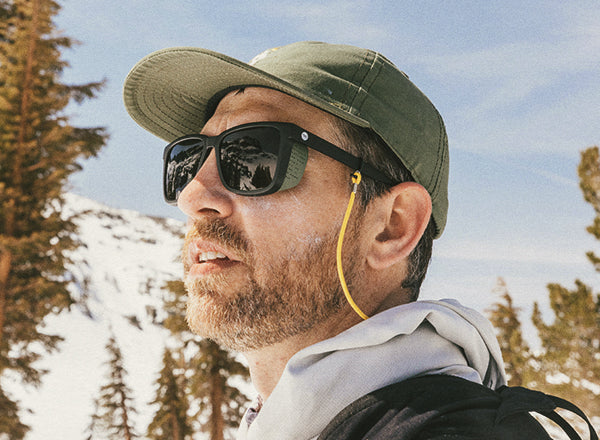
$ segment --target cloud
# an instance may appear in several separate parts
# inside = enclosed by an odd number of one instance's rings
[[[526,80],[533,85],[545,85],[550,81],[560,77],[566,73],[572,73],[584,70],[597,68],[600,60],[600,37],[591,39],[587,33],[578,34],[550,41],[542,40],[507,43],[483,49],[444,55],[435,55],[425,56],[421,58],[422,63],[429,68],[430,73],[439,77],[455,76],[469,80],[486,81],[496,81],[500,78],[519,80]]]
[[[485,44],[474,50],[465,50],[448,53],[448,46],[441,46],[443,53],[428,55],[424,54],[418,58],[429,70],[430,74],[443,78],[454,76],[468,80],[496,82],[500,79],[525,82],[534,87],[538,85],[543,86],[565,75],[588,70],[597,70],[600,62],[600,29],[597,24],[600,20],[600,9],[582,7],[575,3],[560,2],[554,5],[556,10],[547,12],[556,17],[551,26],[541,27],[534,22],[527,23],[531,28],[526,32],[516,32],[512,38],[494,39],[495,44]],[[495,16],[488,16],[486,20],[493,21]],[[462,45],[458,47],[469,47]]]
[[[455,109],[447,113],[446,117],[453,147],[481,153],[486,152],[512,156],[530,152],[546,154],[576,155],[579,151],[600,142],[600,133],[597,128],[600,88],[591,81],[583,81],[579,84],[573,84],[569,92],[561,96],[557,90],[547,90],[551,97],[523,96],[519,101],[514,92],[509,98],[506,94],[499,98],[491,96],[476,104],[474,109]],[[502,105],[509,101],[518,100],[514,105],[519,108],[504,109]]]
[[[581,149],[600,142],[600,134],[597,129],[600,67],[600,31],[597,24],[600,20],[600,13],[597,8],[587,9],[559,5],[558,12],[560,18],[555,26],[524,34],[515,35],[514,39],[472,49],[457,48],[453,51],[422,56],[414,60],[435,81],[442,82],[449,91],[444,114],[454,146],[465,150],[515,155],[525,152],[539,152],[572,155]]]
[[[365,1],[356,0],[308,1],[299,2],[291,0],[266,0],[261,3],[267,13],[280,23],[286,23],[286,33],[293,29],[293,33],[298,34],[301,39],[319,40],[333,42],[355,44],[365,47],[373,48],[388,40],[393,33],[373,17],[374,9],[373,4]]]
[[[526,243],[515,240],[508,240],[496,241],[492,239],[482,242],[477,240],[462,239],[458,241],[446,242],[442,241],[436,245],[435,257],[440,259],[466,261],[489,262],[503,262],[548,265],[555,265],[587,268],[589,263],[585,256],[584,251],[577,246],[562,245],[556,242],[544,242]]]
[[[526,165],[522,165],[519,167],[528,173],[537,175],[557,184],[574,188],[579,188],[579,183],[574,179],[568,178],[554,172],[536,167]],[[512,166],[518,166],[513,163]]]
[[[490,49],[484,54],[468,54],[458,57],[447,65],[445,73],[466,88],[464,101],[455,105],[447,115],[456,131],[457,147],[472,151],[487,151],[513,155],[525,152],[572,154],[581,149],[599,142],[600,136],[597,129],[598,109],[600,94],[597,79],[600,75],[600,40],[582,49],[579,42],[566,42],[561,45],[542,43],[536,47],[530,44]]]

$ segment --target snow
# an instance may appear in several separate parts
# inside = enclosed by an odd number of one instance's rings
[[[181,277],[181,265],[178,261],[184,229],[182,222],[147,217],[133,211],[114,209],[72,194],[68,194],[64,215],[81,214],[76,220],[83,245],[72,254],[73,264],[68,268],[74,278],[73,293],[77,296],[88,296],[88,310],[76,307],[71,312],[49,317],[45,331],[62,335],[66,340],[60,344],[60,351],[43,357],[37,365],[50,371],[43,379],[42,386],[37,389],[12,382],[9,387],[11,394],[21,402],[21,407],[31,409],[32,413],[23,411],[22,420],[33,428],[25,439],[30,440],[60,439],[67,440],[84,438],[84,432],[93,411],[93,401],[104,381],[108,356],[105,347],[111,331],[116,335],[129,375],[126,383],[133,389],[138,414],[133,417],[139,432],[143,434],[153,415],[153,409],[148,404],[153,398],[153,383],[157,377],[167,335],[166,331],[153,324],[148,312],[152,307],[159,308],[162,303],[161,288],[166,281]],[[127,317],[135,317],[139,323],[139,328]]]
[[[546,381],[550,384],[557,385],[570,383],[570,377],[561,372],[551,375],[552,374],[548,374],[546,377]]]

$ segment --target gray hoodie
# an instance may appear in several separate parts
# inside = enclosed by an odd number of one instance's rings
[[[237,440],[306,440],[315,439],[335,415],[355,400],[370,392],[411,377],[430,374],[444,374],[462,377],[494,389],[506,383],[501,353],[492,327],[488,320],[476,311],[464,307],[454,300],[420,301],[389,309],[366,320],[330,339],[325,340],[301,350],[290,359],[277,385],[250,426],[245,417],[237,433]]]

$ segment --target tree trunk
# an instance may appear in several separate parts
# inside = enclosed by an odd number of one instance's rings
[[[8,282],[12,260],[11,252],[7,249],[2,249],[0,256],[0,344],[2,341],[6,314],[8,290]]]
[[[223,398],[224,400],[223,391],[224,386],[223,379],[217,368],[216,371],[212,372],[210,380],[211,384],[210,397],[211,407],[210,424],[211,440],[224,440],[224,423],[222,410]]]
[[[121,390],[120,395],[121,400],[120,404],[122,412],[122,422],[124,430],[125,440],[132,440],[132,434],[131,434],[129,426],[128,413],[126,402],[126,398],[123,392]]]
[[[38,37],[39,13],[39,0],[32,0],[32,13],[29,43],[27,52],[24,76],[21,92],[20,117],[19,126],[19,130],[17,142],[17,151],[16,158],[21,159],[24,152],[24,146],[27,136],[28,123],[27,122],[30,104],[30,96],[32,92],[33,72],[36,48]],[[16,163],[13,169],[15,174],[20,174],[22,164]]]
[[[173,440],[182,440],[181,437],[181,433],[179,423],[177,418],[176,409],[173,409],[170,415],[171,422],[172,426]]]
[[[30,104],[30,96],[32,92],[33,72],[38,35],[39,17],[39,0],[33,0],[29,43],[26,60],[23,83],[21,88],[20,117],[16,151],[14,157],[12,177],[12,186],[18,189],[22,182],[22,167],[28,126],[27,122]],[[0,343],[3,339],[3,334],[6,317],[6,309],[8,301],[8,284],[12,261],[12,252],[8,249],[2,247],[0,257]],[[6,202],[5,209],[6,209],[3,236],[14,238],[15,233],[16,207],[16,201],[13,197]]]

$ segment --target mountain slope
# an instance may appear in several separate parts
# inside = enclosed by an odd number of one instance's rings
[[[72,289],[76,297],[87,297],[87,307],[74,307],[72,311],[48,319],[46,332],[61,334],[66,339],[60,346],[60,352],[45,356],[38,365],[50,371],[43,379],[42,388],[35,389],[13,384],[11,390],[23,407],[34,411],[23,415],[24,421],[32,427],[28,440],[56,439],[67,440],[83,439],[85,427],[89,424],[95,398],[107,372],[105,348],[110,332],[114,333],[123,353],[128,373],[128,384],[134,391],[135,401],[139,414],[133,418],[142,434],[152,417],[153,409],[147,406],[153,397],[153,383],[157,376],[167,333],[152,323],[152,315],[162,304],[162,287],[164,282],[181,276],[181,266],[178,260],[185,225],[177,221],[147,217],[132,211],[113,209],[84,198],[68,194],[65,214],[78,213],[77,223],[82,246],[72,254],[73,264],[68,268],[73,280]]]

